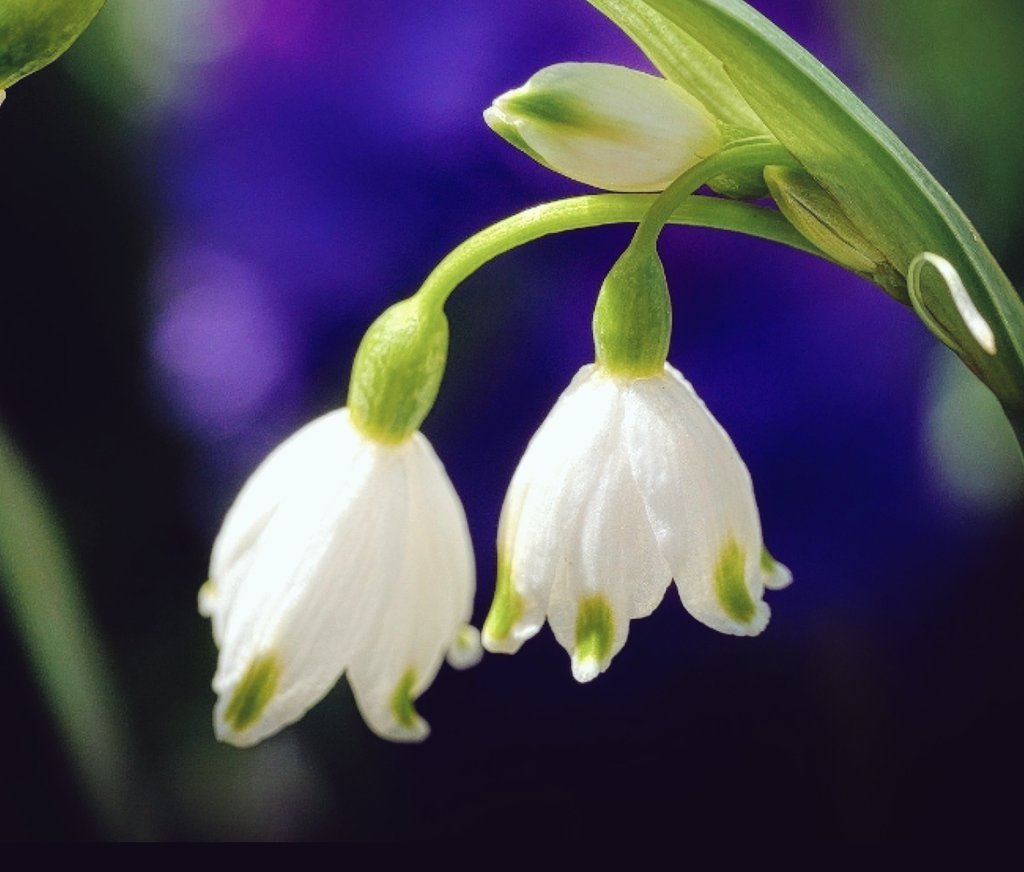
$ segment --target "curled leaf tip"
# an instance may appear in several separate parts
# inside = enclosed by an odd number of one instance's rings
[[[995,356],[997,352],[995,336],[992,328],[974,304],[956,268],[945,258],[932,252],[925,251],[918,254],[909,265],[907,280],[909,296],[915,311],[936,335],[955,350],[959,350],[959,344],[937,320],[929,309],[922,295],[921,274],[926,265],[932,266],[940,276],[961,319],[976,344],[989,356]]]

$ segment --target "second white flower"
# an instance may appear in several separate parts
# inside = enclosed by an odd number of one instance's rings
[[[574,677],[586,682],[604,670],[625,643],[630,620],[651,614],[674,578],[685,609],[710,628],[737,635],[758,635],[767,624],[770,610],[763,600],[764,588],[782,587],[790,581],[788,570],[773,561],[763,547],[759,516],[748,471],[729,438],[683,377],[666,363],[663,373],[649,378],[619,378],[594,365],[582,368],[533,438],[513,478],[503,509],[498,534],[498,583],[495,600],[484,627],[483,642],[487,650],[512,653],[548,620],[559,643],[571,654]]]

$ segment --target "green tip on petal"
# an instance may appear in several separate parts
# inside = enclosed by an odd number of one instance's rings
[[[607,599],[599,594],[581,599],[577,615],[575,633],[575,647],[572,660],[573,676],[580,682],[590,681],[601,672],[611,653],[614,630],[614,618],[612,609]]]
[[[721,606],[729,617],[743,624],[749,623],[756,615],[756,606],[749,593],[745,579],[745,555],[735,539],[730,538],[722,550],[715,572],[715,594]],[[762,565],[767,552],[762,552]]]
[[[466,624],[459,628],[445,658],[451,667],[461,670],[469,668],[478,664],[482,658],[483,652],[479,631],[473,626]]]
[[[788,586],[792,581],[792,574],[788,568],[774,559],[767,549],[763,547],[760,562],[764,584],[766,588],[776,590]]]
[[[523,88],[509,93],[495,101],[495,105],[508,116],[514,117],[518,116],[541,122],[569,127],[581,127],[595,124],[608,127],[614,133],[615,127],[604,122],[588,108],[586,102],[570,94],[554,92],[532,92]]]
[[[416,731],[421,723],[421,719],[414,706],[413,689],[415,685],[415,671],[410,668],[401,677],[390,699],[390,709],[398,725],[405,730]]]
[[[504,649],[503,643],[507,641],[513,628],[522,616],[524,608],[523,598],[512,586],[510,561],[499,553],[498,568],[494,600],[483,626],[483,645],[491,651]]]
[[[216,597],[216,586],[213,580],[209,579],[201,585],[198,594],[198,609],[200,614],[205,617],[209,617],[211,612],[212,604]]]
[[[237,733],[241,733],[255,723],[260,717],[276,691],[280,676],[281,668],[277,657],[272,654],[266,654],[254,660],[236,687],[224,714],[224,721]]]
[[[531,147],[523,137],[515,123],[508,118],[498,105],[490,107],[484,111],[483,118],[490,129],[516,148],[542,165],[548,168],[553,169],[545,160],[542,155]]]

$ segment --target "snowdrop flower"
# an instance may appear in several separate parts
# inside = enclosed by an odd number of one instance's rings
[[[200,590],[199,611],[210,618],[220,658],[212,686],[218,696],[214,714],[216,736],[235,745],[250,746],[297,720],[346,673],[362,717],[376,734],[395,741],[418,741],[429,731],[413,704],[435,678],[443,658],[460,668],[477,662],[480,652],[476,631],[468,626],[474,593],[474,558],[463,508],[442,465],[426,438],[416,430],[424,409],[392,419],[367,406],[367,391],[385,370],[397,379],[397,387],[373,393],[374,402],[405,393],[400,363],[448,338],[436,321],[425,332],[419,314],[401,310],[401,303],[372,326],[357,357],[348,406],[312,421],[278,446],[252,475],[228,513],[213,548],[209,582]],[[428,335],[418,349],[416,336],[402,346],[379,341],[396,325]]]
[[[769,608],[762,600],[764,589],[788,585],[791,575],[763,549],[759,517],[748,471],[729,438],[681,374],[666,363],[658,374],[627,378],[594,364],[579,371],[530,443],[514,475],[502,510],[498,538],[499,574],[494,603],[484,625],[483,646],[489,651],[513,653],[548,620],[559,643],[570,652],[575,679],[587,682],[606,669],[626,640],[630,620],[650,615],[674,578],[683,606],[708,627],[735,635],[757,635],[769,620]]]
[[[659,191],[700,160],[718,152],[723,140],[716,122],[695,98],[673,82],[620,66],[597,63],[561,63],[541,69],[525,85],[499,96],[484,113],[485,122],[498,134],[542,164],[578,181],[611,191]]]

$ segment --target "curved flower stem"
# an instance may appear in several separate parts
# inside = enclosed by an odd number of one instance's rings
[[[554,233],[618,223],[640,223],[660,195],[648,194],[598,194],[565,199],[531,208],[496,223],[467,239],[444,258],[425,280],[417,295],[441,306],[461,282],[492,259],[515,248]],[[740,202],[709,197],[690,196],[671,212],[668,223],[729,230],[781,243],[828,259],[823,253],[809,242],[777,211]]]
[[[672,220],[673,213],[682,202],[704,184],[716,177],[734,170],[776,164],[790,166],[796,164],[790,153],[771,137],[758,137],[736,142],[694,166],[679,177],[657,197],[638,226],[634,239],[635,245],[654,244],[664,226]]]

